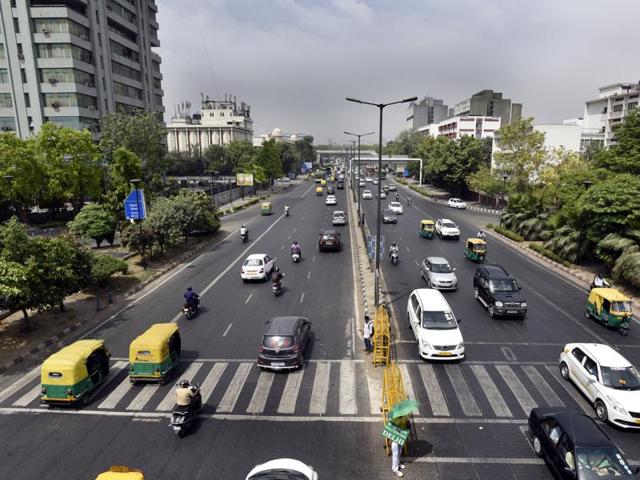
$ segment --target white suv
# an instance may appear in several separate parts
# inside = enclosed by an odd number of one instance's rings
[[[572,343],[565,346],[560,356],[560,373],[564,379],[572,381],[593,404],[597,416],[602,422],[606,421],[623,428],[635,428],[640,429],[640,375],[633,365],[617,351],[607,345],[591,343]]]
[[[253,468],[246,477],[246,480],[273,479],[277,478],[280,479],[318,480],[318,475],[314,468],[298,460],[287,458],[281,458],[266,462]]]
[[[452,238],[459,239],[460,235],[460,231],[458,226],[452,221],[448,219],[445,218],[436,220],[435,232],[443,238]]]
[[[450,198],[448,201],[448,206],[453,208],[462,209],[466,209],[467,207],[466,203],[460,199],[458,198]]]
[[[390,202],[388,205],[388,209],[392,210],[395,214],[403,214],[403,207],[401,203],[397,202]]]

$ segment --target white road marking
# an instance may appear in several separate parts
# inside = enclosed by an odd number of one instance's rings
[[[125,377],[123,381],[109,394],[97,408],[100,409],[113,409],[132,387],[132,385],[128,377]],[[110,368],[110,370],[118,373],[123,369],[128,366],[128,361],[117,361],[115,365]]]
[[[302,304],[304,300],[305,293],[303,291],[302,295],[301,293],[300,304]]]
[[[212,394],[228,364],[229,363],[224,362],[216,363],[208,374],[200,387],[201,391],[201,395],[203,404],[207,403],[207,402]]]
[[[313,256],[312,261],[313,262],[317,261],[316,260],[316,256]]]
[[[230,412],[234,409],[243,387],[249,374],[252,364],[250,363],[241,363],[238,367],[223,397],[215,410],[222,413]]]
[[[294,414],[297,400],[304,373],[304,369],[302,369],[297,371],[289,373],[287,377],[287,381],[278,407],[277,412],[281,414]]]
[[[136,411],[140,411],[147,403],[158,390],[161,386],[157,385],[146,385],[142,386],[140,391],[136,397],[134,398],[126,408],[126,410]]]
[[[318,363],[311,396],[311,401],[309,407],[309,414],[322,415],[326,413],[326,406],[329,387],[330,371],[331,364],[327,362],[328,363]]]
[[[497,387],[491,378],[486,368],[482,365],[471,365],[470,367],[477,379],[494,412],[497,417],[513,417],[512,413],[503,398]]]
[[[266,404],[266,402],[272,386],[274,378],[274,373],[267,371],[261,371],[258,381],[247,409],[247,413],[259,414],[263,412]]]
[[[496,368],[511,390],[526,415],[529,415],[532,409],[538,405],[526,389],[510,366],[506,365],[497,365]]]
[[[222,337],[226,337],[226,335],[227,335],[229,331],[232,326],[232,323],[229,323],[229,324],[222,335]]]
[[[4,401],[7,398],[17,391],[21,389],[37,377],[40,376],[41,370],[40,365],[30,371],[12,384],[3,390],[0,394],[0,402]]]
[[[434,416],[450,416],[450,414],[445,398],[432,365],[428,364],[419,364],[418,367],[422,380],[424,384],[432,411]]]
[[[417,264],[415,265],[419,267],[420,265],[418,261],[414,259],[414,263]]]
[[[34,401],[40,396],[42,387],[39,383],[17,400],[13,404],[13,406],[25,407],[30,403]]]
[[[543,397],[549,406],[564,406],[564,403],[558,396],[536,368],[532,366],[523,366],[522,368],[526,374]]]
[[[376,414],[380,415],[381,411],[382,401],[382,387],[379,382],[377,378],[370,377],[367,374],[367,382],[369,394],[370,410],[371,414]]]
[[[292,235],[289,235],[288,238],[289,241],[292,237]]]
[[[349,415],[353,415],[357,413],[356,396],[356,386],[355,363],[343,363],[340,367],[339,403],[339,410],[340,414]]]
[[[448,463],[457,464],[492,464],[515,465],[544,465],[544,460],[539,458],[513,458],[497,457],[493,458],[481,457],[447,457],[425,456],[423,457],[412,458],[411,462],[425,463],[442,464]]]
[[[171,388],[157,407],[156,410],[165,411],[171,410],[175,403],[176,396],[173,388]],[[202,362],[192,362],[187,368],[180,376],[180,380],[185,379],[191,382],[203,364]]]
[[[410,253],[410,250],[408,246],[405,246],[405,247],[408,253],[409,251]]]
[[[507,361],[516,361],[517,359],[516,355],[515,354],[511,348],[506,346],[501,346],[500,349],[504,356]]]
[[[286,245],[282,245],[281,248],[281,250],[284,250],[285,246]]]
[[[310,279],[311,275],[311,271],[309,271],[307,275],[307,279]]]
[[[250,293],[244,303],[247,304],[248,304],[248,303],[252,297],[253,296],[253,292],[251,293]]]
[[[481,416],[482,413],[472,394],[468,385],[464,378],[462,371],[459,365],[452,365],[445,370],[453,387],[464,414],[467,416]]]

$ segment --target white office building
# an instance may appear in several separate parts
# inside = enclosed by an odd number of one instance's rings
[[[431,124],[417,130],[433,137],[443,136],[454,140],[466,135],[471,135],[478,139],[493,138],[495,134],[501,127],[501,121],[500,117],[484,116],[456,116],[439,122]]]
[[[640,92],[640,82],[638,83],[617,83],[599,88],[599,93],[597,98],[585,102],[585,106],[583,120],[583,127],[587,133],[594,134],[600,134],[604,146],[608,147],[616,143],[615,135],[613,130],[616,125],[621,124],[629,112],[638,107],[638,103]]]
[[[252,141],[253,133],[253,122],[250,116],[250,106],[244,102],[237,103],[235,96],[225,95],[224,100],[210,100],[207,96],[201,99],[201,113],[190,115],[190,102],[184,102],[176,108],[175,113],[167,127],[167,142],[169,151],[187,152],[192,148],[199,148],[202,152],[211,145],[226,145],[235,140]]]
[[[98,136],[100,118],[111,112],[130,112],[141,109],[157,113],[161,120],[164,111],[160,69],[161,57],[151,49],[160,45],[157,35],[159,26],[156,19],[157,7],[154,0],[1,0],[0,8],[0,130],[15,131],[20,138],[36,133],[46,121],[77,129],[89,128]]]

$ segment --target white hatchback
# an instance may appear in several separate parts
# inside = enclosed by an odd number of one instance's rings
[[[362,198],[365,199],[371,199],[373,198],[372,193],[370,190],[363,190],[362,194]]]
[[[250,471],[245,480],[280,479],[313,480],[319,480],[319,477],[314,468],[298,460],[287,458],[279,458],[256,466]]]
[[[448,206],[454,208],[461,209],[465,209],[467,208],[467,204],[465,202],[458,198],[450,198],[448,201]]]
[[[617,351],[607,345],[591,343],[572,343],[566,345],[560,355],[560,372],[562,377],[573,382],[593,404],[597,416],[602,422],[607,421],[623,428],[640,428],[640,375],[633,365]]]
[[[403,207],[401,203],[397,202],[390,202],[388,205],[388,209],[392,210],[395,214],[403,214]]]
[[[244,262],[241,268],[241,277],[243,281],[252,280],[264,280],[268,279],[269,274],[272,273],[274,266],[274,261],[268,254],[250,254]]]
[[[326,197],[325,204],[328,205],[336,205],[337,203],[337,199],[335,195],[329,195]]]
[[[431,289],[415,289],[410,295],[407,306],[408,320],[418,344],[419,354],[423,359],[438,360],[456,360],[464,358],[465,350],[463,338],[458,325],[459,320],[455,318],[453,312],[441,292]]]
[[[336,226],[337,225],[345,225],[346,223],[346,217],[344,212],[340,210],[337,210],[333,212],[332,217],[332,225]]]
[[[458,226],[452,221],[448,219],[444,218],[436,220],[435,229],[435,233],[443,238],[452,238],[459,239],[460,235],[460,231]]]

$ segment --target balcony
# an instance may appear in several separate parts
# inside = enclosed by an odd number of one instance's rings
[[[79,83],[63,82],[53,82],[45,81],[40,83],[40,87],[41,93],[78,93],[92,96],[96,96],[96,89],[95,85]]]
[[[93,64],[84,62],[74,58],[66,57],[45,58],[41,57],[36,59],[36,64],[37,68],[74,68],[88,73],[95,74],[95,68]]]
[[[49,33],[45,31],[41,31],[33,34],[34,43],[39,44],[56,44],[61,43],[72,44],[90,51],[92,50],[92,46],[89,37],[84,38],[68,33]]]

